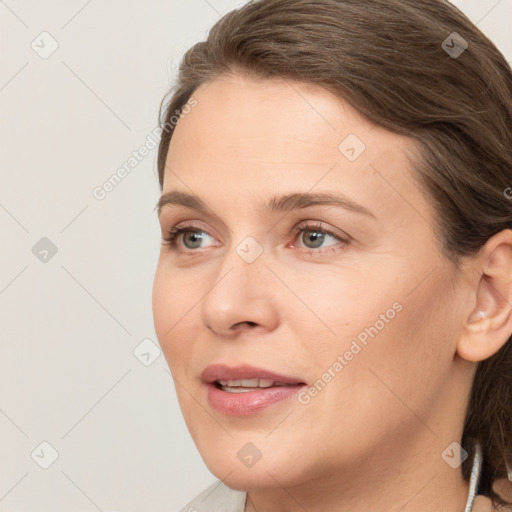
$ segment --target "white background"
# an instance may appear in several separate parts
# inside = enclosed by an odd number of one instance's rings
[[[167,91],[182,53],[201,38],[220,16],[243,2],[232,0],[154,0],[150,2],[118,0],[28,1],[0,0],[0,40],[2,51],[0,70],[0,184],[0,511],[143,511],[166,512],[178,509],[215,479],[205,467],[190,438],[180,414],[172,381],[162,354],[147,367],[132,352],[146,337],[156,343],[151,307],[151,289],[161,238],[154,208],[159,195],[155,149],[101,202],[92,195],[145,141],[157,124],[159,102]],[[512,62],[512,0],[460,0],[455,2],[497,45]],[[57,247],[57,253],[45,263],[36,258],[31,249],[44,236]],[[51,41],[41,42],[40,33],[47,30],[60,46],[45,60],[31,48],[32,41],[48,49]],[[47,470],[37,465],[51,462],[51,449],[39,444],[46,440],[60,455]]]

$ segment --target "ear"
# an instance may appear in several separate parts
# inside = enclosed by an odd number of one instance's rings
[[[457,346],[457,354],[465,360],[476,362],[484,360],[495,354],[508,340],[512,333],[512,229],[505,229],[490,238],[475,257],[469,262],[468,271],[472,273],[470,280],[475,283],[473,288],[474,298],[471,302],[471,308],[462,327]],[[475,280],[475,270],[478,276]]]

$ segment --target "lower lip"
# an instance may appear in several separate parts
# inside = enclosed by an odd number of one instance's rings
[[[247,416],[258,412],[275,403],[291,398],[304,388],[305,384],[290,386],[282,386],[256,389],[253,391],[235,393],[224,391],[216,387],[215,383],[207,384],[208,401],[211,407],[222,414],[234,416]]]

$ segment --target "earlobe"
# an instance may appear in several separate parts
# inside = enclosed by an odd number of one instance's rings
[[[496,353],[508,340],[512,333],[512,230],[505,230],[490,238],[468,270],[473,273],[477,271],[480,277],[477,282],[475,293],[476,303],[465,321],[458,341],[457,352],[460,357],[469,361],[477,362],[487,359]]]
[[[485,311],[482,311],[480,310],[473,314],[472,314],[468,320],[468,321],[473,323],[478,321],[479,320],[487,317],[487,315]]]

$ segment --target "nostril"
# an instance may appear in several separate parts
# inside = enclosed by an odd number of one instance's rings
[[[237,327],[246,325],[252,327],[259,325],[255,322],[249,321],[243,321],[245,322],[240,322],[234,325],[234,327]]]

